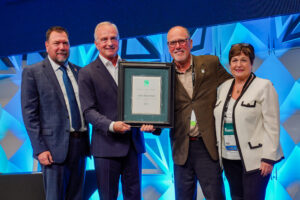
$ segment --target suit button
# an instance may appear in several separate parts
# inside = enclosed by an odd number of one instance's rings
[[[69,119],[69,116],[67,116],[67,119]]]

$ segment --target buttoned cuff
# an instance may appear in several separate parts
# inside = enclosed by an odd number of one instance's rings
[[[109,126],[109,130],[110,132],[114,132],[113,126],[115,122],[113,121],[112,121]]]

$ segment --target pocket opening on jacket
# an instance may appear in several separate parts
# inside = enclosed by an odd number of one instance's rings
[[[244,101],[242,101],[241,104],[241,106],[248,107],[256,107],[256,102],[255,100],[252,104],[248,103],[244,103]]]
[[[251,150],[252,149],[261,148],[262,146],[262,144],[261,143],[257,144],[259,145],[253,146],[252,145],[249,141],[248,144]]]

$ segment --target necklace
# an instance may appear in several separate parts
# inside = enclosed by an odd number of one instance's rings
[[[241,85],[238,85],[240,86],[235,85],[235,90],[236,94],[240,94],[244,85],[245,84]]]
[[[243,92],[243,89],[248,87],[251,82],[255,77],[255,76],[252,72],[246,81],[243,81],[241,80],[237,82],[236,79],[233,86],[232,95],[235,95],[233,96],[238,97],[242,94],[240,93]]]

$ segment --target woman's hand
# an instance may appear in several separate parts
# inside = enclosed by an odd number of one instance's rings
[[[271,173],[273,169],[273,165],[270,164],[263,161],[262,160],[260,168],[262,177],[263,176],[266,176]]]

